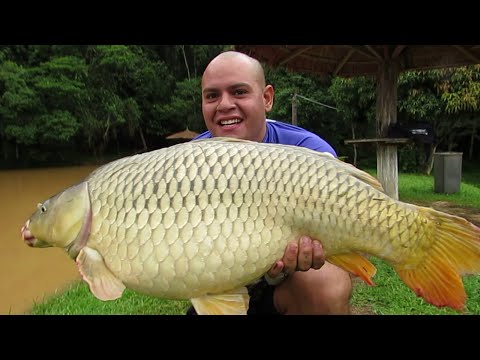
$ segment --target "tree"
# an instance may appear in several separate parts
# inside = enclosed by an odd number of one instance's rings
[[[437,86],[437,90],[441,93],[441,99],[445,104],[445,109],[448,114],[463,118],[462,126],[457,136],[466,135],[470,137],[468,153],[468,158],[471,160],[473,156],[473,152],[475,141],[480,139],[478,132],[478,125],[480,118],[478,111],[480,108],[480,65],[472,65],[474,66],[462,67],[455,69],[447,69],[443,71],[444,76]],[[449,140],[449,149],[450,151],[453,143]]]
[[[462,145],[464,137],[470,135],[470,158],[472,157],[474,141],[478,138],[477,131],[479,87],[479,66],[450,68],[426,71],[410,71],[401,75],[399,81],[399,101],[400,119],[404,121],[422,121],[432,125],[435,133],[434,143],[430,145],[427,158],[420,165],[423,172],[429,174],[433,167],[433,155],[438,147],[443,147],[450,151]]]
[[[15,149],[15,158],[19,160],[19,146],[24,145],[30,145],[36,143],[38,129],[38,125],[35,119],[37,114],[42,108],[40,99],[35,91],[29,84],[29,72],[23,67],[11,61],[7,60],[0,63],[0,130],[3,154],[3,157],[6,161],[9,157],[8,143],[13,141]]]
[[[350,124],[351,134],[351,139],[362,138],[367,138],[374,135],[375,123],[375,85],[373,79],[364,77],[345,78],[341,77],[335,77],[332,81],[329,91],[335,105],[338,110],[338,114],[343,124]],[[353,164],[357,166],[357,151],[355,143],[353,146]]]
[[[129,139],[131,144],[136,142],[136,134],[141,140],[143,151],[148,149],[144,133],[145,129],[149,129],[160,120],[157,115],[156,109],[168,95],[174,84],[174,79],[168,72],[167,68],[161,61],[153,61],[144,55],[144,50],[137,46],[104,45],[92,48],[89,53],[91,58],[88,83],[89,95],[84,106],[86,121],[85,135],[92,150],[97,154],[102,154],[112,138],[116,141],[117,149],[119,149],[118,139],[124,135]]]

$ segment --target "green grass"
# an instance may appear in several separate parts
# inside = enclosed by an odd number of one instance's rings
[[[376,286],[369,286],[356,280],[355,283],[351,304],[357,307],[364,307],[374,314],[383,315],[459,315],[480,314],[480,301],[479,297],[480,285],[480,277],[468,276],[464,277],[464,284],[467,295],[466,307],[462,313],[448,308],[438,308],[425,302],[422,298],[416,296],[400,279],[392,267],[381,260],[374,258],[370,258],[371,262],[377,267],[377,273],[373,279]]]
[[[109,302],[103,302],[97,299],[90,293],[85,283],[78,283],[73,285],[61,295],[52,297],[40,304],[34,304],[31,314],[77,314],[81,315],[108,314],[184,314],[189,305],[189,301],[178,301],[157,299],[149,296],[141,295],[127,289],[121,299]],[[429,315],[462,314],[446,308],[440,309],[428,304],[422,299],[416,296],[399,278],[391,266],[376,258],[371,258],[372,263],[377,267],[377,273],[373,279],[377,286],[371,287],[356,281],[351,303],[356,307],[366,308],[370,312],[376,314],[422,314]],[[480,211],[480,171],[474,170],[463,175],[460,194],[438,194],[433,191],[433,176],[428,176],[412,174],[399,174],[399,196],[402,201],[428,203],[435,201],[447,201],[456,204],[476,208]],[[468,276],[463,279],[468,298],[464,314],[480,314],[480,277]],[[375,174],[374,170],[368,172]]]
[[[460,186],[460,192],[451,194],[437,193],[433,192],[434,184],[434,180],[432,176],[408,174],[402,174],[399,178],[399,196],[402,201],[413,202],[419,201],[424,202],[445,201],[452,202],[458,205],[472,207],[480,208],[480,184],[475,184],[462,182]]]
[[[458,205],[463,206],[479,208],[480,212],[480,171],[478,170],[463,174],[459,192],[450,194],[438,193],[434,193],[434,175],[410,174],[399,173],[399,182],[398,187],[400,200],[413,203],[418,202],[426,202],[430,203],[436,201],[444,201],[451,202]],[[366,169],[364,170],[376,177],[376,170],[370,169]]]
[[[179,300],[168,300],[160,299],[145,295],[136,293],[128,289],[125,290],[121,298],[113,301],[101,301],[94,297],[90,292],[86,283],[82,282],[81,283],[75,282],[61,295],[52,297],[39,304],[35,304],[31,312],[34,315],[151,315],[162,314],[167,315],[184,314],[187,309],[190,305],[189,301]]]

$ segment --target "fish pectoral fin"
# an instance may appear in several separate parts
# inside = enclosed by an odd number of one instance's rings
[[[249,304],[249,295],[246,286],[223,294],[207,295],[191,299],[191,302],[195,309],[198,315],[246,315]]]
[[[121,296],[125,288],[124,284],[116,277],[110,271],[105,264],[103,258],[99,252],[89,247],[83,247],[80,251],[76,259],[76,263],[79,271],[83,279],[89,286],[90,290],[94,296],[103,301],[110,300],[115,300]]]
[[[353,252],[351,253],[338,254],[327,257],[327,261],[357,276],[363,280],[366,284],[373,286],[375,285],[371,278],[376,274],[376,267],[368,260],[363,256]]]

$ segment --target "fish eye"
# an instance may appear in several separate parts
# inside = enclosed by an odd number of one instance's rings
[[[45,206],[42,205],[41,208],[41,212],[43,213],[47,211],[45,210],[47,210]]]

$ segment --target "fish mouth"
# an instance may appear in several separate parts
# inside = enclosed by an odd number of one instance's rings
[[[21,232],[22,238],[27,245],[31,247],[34,247],[37,240],[32,234],[29,229],[29,221],[30,223],[29,219],[23,227],[22,225]]]

